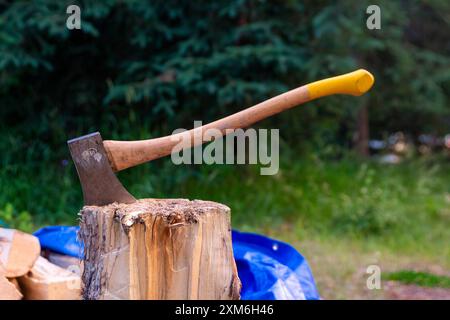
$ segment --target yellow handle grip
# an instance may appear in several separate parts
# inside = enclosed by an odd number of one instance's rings
[[[374,82],[374,78],[371,73],[363,69],[358,70],[350,73],[317,81],[307,85],[307,87],[311,100],[325,96],[336,94],[344,94],[358,96],[362,95],[370,89]]]

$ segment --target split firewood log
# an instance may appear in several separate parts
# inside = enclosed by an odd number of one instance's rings
[[[28,272],[36,261],[40,254],[40,247],[39,240],[35,237],[33,235],[27,234],[17,230],[11,229],[0,228],[0,261],[4,267],[5,271],[5,276],[8,278],[14,278],[22,276]]]
[[[25,300],[79,300],[81,297],[81,280],[79,275],[50,263],[46,258],[39,257],[30,271],[25,275],[19,278],[18,278]]]
[[[21,289],[18,281],[17,278],[9,278],[8,280],[10,281],[19,292],[21,292]]]
[[[10,281],[6,278],[4,266],[0,263],[0,300],[18,300],[22,299],[22,295],[20,291],[21,290],[18,290],[14,283],[14,281]]]

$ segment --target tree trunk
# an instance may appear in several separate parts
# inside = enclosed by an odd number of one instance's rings
[[[230,221],[230,209],[224,205],[207,201],[176,199],[144,199],[132,204],[111,204],[103,207],[93,206],[85,206],[80,213],[81,217],[79,237],[84,242],[85,252],[84,269],[82,279],[82,294],[84,299],[238,299],[241,285],[238,277],[232,249]]]
[[[368,144],[369,140],[369,126],[368,109],[367,105],[363,104],[358,111],[357,118],[357,126],[356,149],[358,154],[364,157],[369,157],[369,148]]]

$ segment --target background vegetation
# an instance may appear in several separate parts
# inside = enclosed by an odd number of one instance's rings
[[[370,1],[335,1],[243,0],[196,2],[188,1],[59,1],[0,1],[0,219],[2,223],[29,231],[44,225],[77,223],[77,213],[82,203],[81,189],[65,143],[70,138],[98,130],[108,139],[135,140],[165,135],[180,127],[192,127],[193,120],[210,121],[247,107],[279,93],[317,79],[363,67],[374,73],[377,82],[369,95],[362,97],[330,97],[270,118],[257,126],[281,129],[281,173],[272,177],[260,176],[254,166],[173,166],[169,159],[162,159],[120,173],[120,179],[136,197],[185,197],[222,201],[233,209],[233,227],[268,234],[293,243],[310,260],[321,290],[326,297],[360,297],[368,294],[348,289],[349,283],[360,283],[352,278],[369,261],[375,260],[386,268],[436,266],[449,271],[450,211],[449,160],[443,155],[418,159],[414,157],[396,166],[382,165],[353,153],[360,130],[370,128],[370,137],[380,139],[395,131],[402,131],[414,140],[422,133],[441,135],[449,133],[450,49],[449,33],[450,5],[447,0],[377,1],[382,10],[382,30],[366,29],[366,9]],[[82,8],[82,30],[69,31],[65,26],[67,5],[74,2]]]

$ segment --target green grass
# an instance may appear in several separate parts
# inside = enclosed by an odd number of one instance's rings
[[[314,157],[283,162],[279,175],[268,177],[259,176],[256,168],[229,168],[224,170],[204,169],[201,176],[195,179],[189,179],[178,187],[178,193],[193,198],[211,199],[228,204],[233,209],[233,226],[251,230],[256,230],[269,233],[278,226],[285,224],[293,226],[292,231],[300,239],[306,234],[311,234],[324,239],[342,238],[406,252],[421,252],[449,260],[450,254],[449,248],[450,238],[449,231],[450,213],[449,205],[450,186],[448,182],[450,178],[449,164],[430,161],[411,161],[398,166],[381,165],[373,162],[361,162],[349,159],[342,161],[324,161]]]
[[[431,287],[435,287],[450,288],[450,277],[437,275],[424,272],[419,272],[407,270],[398,271],[386,274],[383,278],[386,280],[390,280],[397,281],[407,284],[412,284],[420,286]]]

